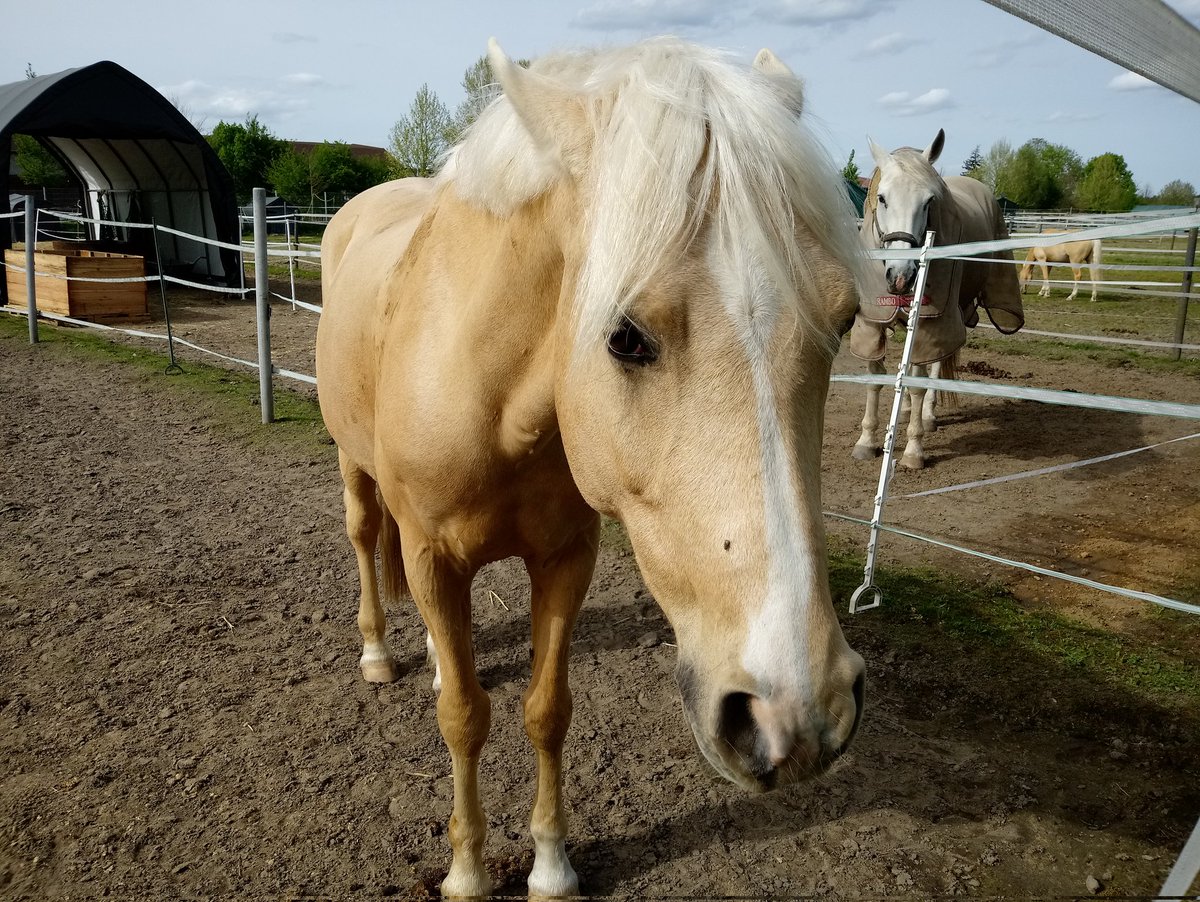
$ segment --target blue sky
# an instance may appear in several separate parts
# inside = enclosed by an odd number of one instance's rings
[[[513,56],[532,57],[555,49],[627,42],[649,34],[675,33],[701,43],[722,47],[747,60],[764,45],[770,47],[807,82],[807,110],[834,158],[842,164],[853,149],[863,171],[871,169],[867,135],[886,147],[927,145],[940,126],[948,133],[941,169],[954,174],[977,144],[985,151],[999,138],[1018,146],[1034,136],[1070,146],[1085,159],[1108,151],[1124,154],[1138,184],[1156,189],[1176,177],[1200,185],[1200,106],[979,0],[448,0],[417,3],[404,0],[214,0],[185,4],[172,0],[43,0],[39,3],[6,4],[0,84],[23,79],[27,62],[41,75],[111,58],[171,98],[206,132],[221,120],[240,122],[253,113],[278,137],[308,141],[337,140],[381,146],[423,82],[429,84],[452,110],[462,98],[462,71],[483,53],[491,35]],[[1192,23],[1200,25],[1200,0],[1169,0]]]

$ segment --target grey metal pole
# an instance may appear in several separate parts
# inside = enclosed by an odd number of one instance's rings
[[[1189,302],[1189,296],[1193,282],[1193,274],[1190,270],[1183,274],[1181,286],[1181,295],[1177,303],[1177,308],[1174,340],[1177,345],[1182,345],[1185,331]],[[1197,239],[1197,228],[1191,228],[1188,233],[1188,242],[1185,254],[1185,267],[1195,267]],[[1172,359],[1180,361],[1182,349],[1177,346],[1174,351]]]
[[[273,404],[272,371],[270,340],[270,320],[266,213],[264,188],[253,188],[256,305],[257,315],[257,334],[260,392],[260,402],[263,424],[273,423]]]
[[[39,342],[35,279],[35,269],[37,196],[28,193],[25,198],[25,257],[27,297],[27,313],[29,338],[31,345]]]

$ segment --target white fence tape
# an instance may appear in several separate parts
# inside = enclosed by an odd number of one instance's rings
[[[44,215],[77,222],[112,226],[124,228],[143,229],[151,229],[155,226],[150,223],[144,223],[117,221],[92,218],[70,212],[38,208],[37,213],[39,218]]]
[[[1183,229],[1200,228],[1200,213],[1094,228],[1068,233],[1052,233],[1039,238],[1023,237],[957,244],[931,248],[928,253],[929,260],[971,256],[1034,246],[1045,247],[1068,241],[1080,241],[1149,234]],[[922,248],[869,249],[868,255],[874,259],[915,260],[921,256]]]
[[[1007,386],[994,383],[911,376],[904,376],[904,386],[931,389],[944,392],[980,395],[1110,411],[1175,417],[1200,420],[1200,405],[1090,394],[1082,392],[1042,389],[1019,386]],[[831,382],[870,385],[893,386],[896,380],[893,375],[833,375]]]
[[[996,563],[1032,572],[1039,575],[1066,581],[1136,600],[1145,601],[1176,610],[1200,615],[1200,606],[1140,591],[1104,583],[1071,574],[1052,570],[1028,563],[990,554],[882,523],[874,524],[869,520],[830,511],[823,511],[826,516],[869,527],[874,525],[881,530]]]
[[[908,499],[931,496],[1019,480],[1093,465],[1129,456],[1179,442],[1200,438],[1200,433],[1194,433],[1142,447],[1081,460],[995,477],[902,495],[897,497]]]
[[[151,275],[136,277],[87,277],[69,276],[59,273],[44,272],[35,270],[35,278],[46,278],[66,281],[104,283],[133,283],[158,281],[158,277]],[[15,272],[25,273],[27,268],[15,263],[6,263],[5,266]]]
[[[1164,342],[1108,336],[1099,336],[1082,334],[1062,333],[1023,328],[1020,331],[1005,337],[1018,337],[1022,335],[1032,335],[1057,338],[1078,341],[1152,347],[1170,349],[1193,350],[1200,351],[1200,345],[1188,344],[1178,344],[1174,342]],[[997,331],[993,325],[982,321],[980,326]]]
[[[135,337],[174,342],[223,360],[256,370],[260,367],[257,362],[231,356],[206,348],[177,336],[168,336],[164,334],[108,325],[57,314],[38,311],[38,317],[97,330],[117,332]],[[316,381],[315,377],[285,369],[272,365],[272,372],[282,376],[315,385]],[[10,314],[24,316],[28,314],[24,308],[14,308],[6,306],[0,309]]]
[[[288,297],[272,291],[271,296],[279,300],[318,314],[322,313],[323,307],[302,301],[293,297]]]
[[[1200,819],[1196,825],[1171,870],[1159,894],[1159,899],[1164,900],[1177,897],[1196,899],[1200,896],[1186,896],[1200,874]]]

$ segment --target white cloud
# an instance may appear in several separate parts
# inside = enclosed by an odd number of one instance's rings
[[[867,20],[879,13],[888,11],[893,4],[888,0],[774,0],[757,8],[756,13],[773,22],[791,25],[823,25]]]
[[[271,35],[271,38],[274,42],[283,44],[306,43],[317,43],[317,39],[309,35],[303,35],[291,32],[276,32]]]
[[[1046,123],[1078,123],[1094,121],[1100,119],[1100,114],[1096,113],[1070,112],[1057,110],[1045,117],[1042,121]]]
[[[988,46],[977,48],[971,57],[971,64],[976,68],[988,69],[1014,65],[1019,52],[1038,38],[1028,39],[1008,39]]]
[[[1113,90],[1122,92],[1137,91],[1157,87],[1156,83],[1137,73],[1126,71],[1110,80],[1108,87]]]
[[[866,51],[873,53],[883,53],[908,47],[920,42],[910,38],[902,32],[893,32],[876,38],[867,44]]]
[[[298,72],[283,76],[282,81],[287,84],[305,87],[310,87],[322,85],[326,83],[322,76],[311,73]]]
[[[200,80],[190,80],[175,86],[170,86],[160,89],[162,93],[187,110],[188,116],[194,120],[221,120],[229,122],[241,123],[249,116],[258,116],[261,120],[286,118],[290,114],[309,108],[309,100],[305,97],[271,90],[240,87],[214,86]]]
[[[955,105],[949,91],[944,88],[934,88],[914,98],[909,92],[903,91],[889,92],[878,99],[877,103],[896,116],[913,116],[936,112],[951,108]]]
[[[599,30],[639,30],[653,28],[677,28],[715,25],[730,14],[732,4],[721,0],[600,0],[579,11],[571,24],[577,27]]]

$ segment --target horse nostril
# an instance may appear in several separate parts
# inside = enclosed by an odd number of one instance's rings
[[[717,728],[719,737],[726,742],[745,759],[751,759],[754,755],[757,744],[758,729],[750,707],[752,698],[750,694],[736,691],[725,696],[720,705]]]

